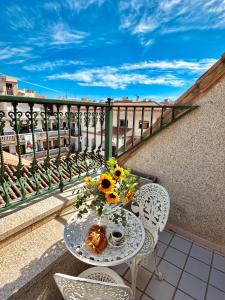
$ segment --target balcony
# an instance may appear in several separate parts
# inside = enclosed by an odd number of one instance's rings
[[[62,299],[53,281],[52,276],[54,272],[76,275],[89,266],[78,261],[68,253],[62,239],[64,225],[74,211],[72,190],[82,184],[82,179],[86,174],[94,177],[113,153],[121,164],[138,172],[158,176],[160,184],[166,187],[171,198],[171,210],[166,230],[160,235],[159,242],[158,262],[160,270],[164,273],[164,281],[158,281],[153,272],[151,258],[139,270],[136,298],[144,300],[195,299],[225,299],[225,276],[224,173],[224,139],[223,135],[224,123],[223,97],[225,85],[224,66],[222,60],[172,106],[118,104],[111,101],[105,102],[81,102],[15,97],[0,97],[2,102],[12,103],[12,112],[0,111],[1,208],[0,231],[1,246],[0,253],[2,270],[0,279],[2,291],[1,299],[12,297],[16,299]],[[129,286],[130,274],[126,267],[122,265],[115,268]],[[16,146],[16,155],[12,159],[5,146],[13,141]],[[38,157],[36,142],[43,142],[45,158]],[[20,134],[20,124],[25,121],[29,127],[29,133]],[[13,137],[8,138],[4,133],[14,130]],[[50,139],[55,141],[54,154],[50,146]],[[54,111],[49,114],[47,107],[53,103]],[[34,109],[36,104],[44,108],[37,113]],[[56,131],[49,130],[53,123],[58,127]],[[36,131],[43,126],[43,132]],[[66,129],[61,130],[63,122]],[[26,145],[24,150],[20,145]],[[26,103],[26,110],[22,109]]]

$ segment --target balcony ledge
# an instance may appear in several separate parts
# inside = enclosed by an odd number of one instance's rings
[[[77,275],[86,268],[86,265],[74,258],[66,249],[63,240],[63,234],[64,226],[67,220],[74,212],[72,205],[75,197],[72,193],[74,187],[71,187],[62,193],[56,193],[48,198],[41,198],[32,203],[27,203],[14,210],[12,215],[8,210],[0,220],[0,239],[1,243],[0,256],[0,263],[1,267],[0,278],[0,299],[33,299],[34,294],[37,293],[37,299],[45,299],[47,293],[55,293],[58,295],[53,299],[61,299],[52,277],[53,273],[58,271],[73,275]],[[38,298],[41,293],[46,293],[39,298]],[[45,287],[42,292],[42,285]],[[82,185],[81,182],[77,187]],[[50,295],[46,297],[50,299]]]

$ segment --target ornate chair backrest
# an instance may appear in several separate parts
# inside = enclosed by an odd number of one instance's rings
[[[65,300],[87,300],[91,299],[95,300],[104,300],[108,299],[113,300],[132,300],[132,292],[129,286],[122,285],[112,284],[84,278],[70,276],[58,273],[57,272],[54,276],[55,281],[63,296]]]
[[[169,213],[170,204],[170,200],[169,195],[165,188],[158,184],[154,183],[150,183],[141,187],[136,193],[134,197],[134,201],[139,204],[139,217],[142,221],[143,224],[146,229],[154,229],[158,231],[163,231],[167,221]]]

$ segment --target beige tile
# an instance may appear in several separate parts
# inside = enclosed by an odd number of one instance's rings
[[[160,233],[159,234],[159,241],[160,241],[166,244],[169,244],[173,236],[173,233],[168,231],[164,231]]]
[[[142,300],[151,300],[153,298],[151,298],[145,294],[144,293],[141,299]]]
[[[171,285],[165,281],[159,281],[156,277],[155,275],[154,275],[147,287],[145,293],[154,299],[159,300],[171,300],[175,290],[175,288]]]
[[[117,272],[120,276],[124,276],[126,272],[128,269],[128,265],[124,263],[123,264],[117,265],[112,267],[113,270]]]
[[[161,273],[162,271],[163,277],[164,279],[173,285],[176,286],[181,275],[182,271],[182,270],[175,266],[164,260],[162,260],[159,265],[159,269]]]
[[[141,267],[138,272],[137,279],[137,288],[141,290],[142,292],[145,289],[152,275],[152,273],[148,271],[142,267]],[[130,269],[125,275],[124,277],[127,281],[131,282],[131,276]]]
[[[147,257],[146,258],[142,263],[142,267],[143,266],[149,271],[152,273],[155,271],[155,267],[154,258],[153,254]],[[158,265],[160,260],[160,257],[157,256],[156,259]]]
[[[135,295],[135,300],[139,300],[141,298],[142,294],[142,292],[136,288]],[[131,283],[124,278],[122,279],[124,279],[124,283],[128,286],[131,287]]]

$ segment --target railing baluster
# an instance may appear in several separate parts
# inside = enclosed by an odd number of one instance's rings
[[[125,120],[124,135],[124,153],[126,151],[127,147],[126,143],[127,129],[127,111],[128,109],[126,105],[125,110]]]
[[[141,122],[141,141],[143,138],[143,134],[144,120],[144,107],[142,107],[142,111]]]
[[[176,120],[175,119],[175,107],[172,107],[172,121]]]
[[[33,103],[29,103],[30,111],[26,112],[25,114],[28,119],[28,122],[30,129],[32,137],[32,142],[33,146],[32,151],[33,149],[33,158],[31,166],[31,171],[36,188],[36,193],[38,194],[40,190],[40,188],[39,183],[40,185],[39,178],[40,180],[38,173],[38,164],[36,156],[36,147],[37,145],[35,135],[35,130],[37,127],[37,113],[38,112],[34,111],[34,105]]]
[[[7,181],[7,176],[5,168],[3,153],[2,142],[1,138],[0,140],[0,190],[2,193],[2,197],[6,204],[6,206],[9,202],[10,195],[9,194],[9,184]],[[4,133],[5,121],[5,113],[2,111],[0,111],[0,135],[1,137]]]
[[[70,176],[70,182],[72,178],[72,168],[71,151],[72,153],[71,148],[71,120],[72,116],[71,109],[71,105],[67,105],[67,112],[65,114],[67,118],[67,125],[69,136],[68,141],[69,139],[69,143],[68,152],[66,156],[66,159],[67,169]]]
[[[92,147],[93,152],[96,148],[96,132],[97,118],[97,107],[94,107],[93,118],[94,132],[94,142],[92,146]]]
[[[60,107],[60,105],[57,105],[57,112],[55,113],[54,114],[56,118],[57,122],[58,141],[58,154],[55,160],[55,162],[58,172],[59,180],[59,184],[60,190],[62,193],[64,185],[62,171],[61,150],[60,132],[61,119],[63,114],[59,111]]]
[[[26,197],[26,190],[25,185],[26,187],[26,181],[24,177],[24,168],[22,164],[21,152],[20,137],[20,132],[22,121],[21,122],[22,112],[20,111],[18,111],[17,106],[18,106],[18,102],[15,102],[11,105],[13,105],[13,111],[8,113],[9,117],[11,118],[10,123],[11,126],[14,130],[16,135],[17,149],[18,158],[18,162],[16,170],[16,174],[18,186],[20,187],[22,196],[21,198],[23,201]]]
[[[112,156],[112,144],[113,122],[113,109],[111,105],[111,98],[108,98],[107,103],[108,101],[108,106],[106,107],[105,118],[105,164]]]
[[[96,169],[95,155],[96,143],[96,134],[97,112],[97,107],[93,107],[92,118],[92,125],[94,128],[94,136],[91,141],[91,153],[92,161],[92,165],[95,171]]]
[[[163,126],[163,117],[164,111],[164,107],[162,107],[161,110],[161,115],[160,124],[160,128],[164,127]]]
[[[78,130],[78,152],[79,154],[82,150],[81,139],[82,132],[81,130],[82,118],[82,112],[80,112],[80,106],[78,106],[78,120],[77,118],[78,124],[77,122]]]
[[[46,175],[45,175],[47,178],[49,189],[51,189],[52,185],[52,179],[50,165],[50,153],[49,146],[50,148],[49,139],[49,114],[47,105],[44,105],[44,112],[41,112],[41,115],[44,121],[44,127],[46,135],[47,154],[47,155],[44,161],[44,166],[46,173]]]
[[[88,175],[89,169],[89,160],[87,160],[88,156],[89,144],[89,131],[90,117],[89,106],[86,106],[86,112],[84,112],[84,123],[86,127],[86,139],[85,144],[84,157],[83,155],[86,167],[86,172]]]
[[[133,107],[133,117],[132,132],[132,147],[134,145],[134,141],[135,127],[135,123],[136,111],[136,107]]]
[[[153,121],[154,107],[151,107],[151,113],[150,126],[150,135],[152,135],[153,129]]]
[[[101,165],[103,162],[101,152],[102,152],[103,136],[103,129],[105,114],[104,109],[102,106],[99,113],[100,130],[100,144],[97,151],[98,158],[100,162]],[[105,134],[106,136],[106,131]]]
[[[119,152],[119,137],[120,123],[120,107],[118,107],[117,110],[117,128],[116,143],[116,153],[118,156]]]

